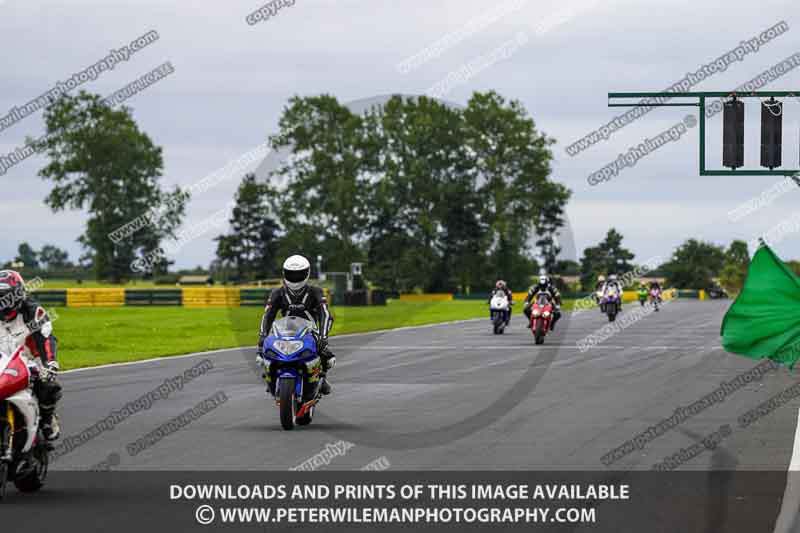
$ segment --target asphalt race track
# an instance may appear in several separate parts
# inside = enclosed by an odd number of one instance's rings
[[[787,470],[792,456],[799,403],[795,398],[745,428],[737,422],[738,417],[796,382],[796,378],[784,368],[770,371],[760,380],[751,382],[608,466],[600,458],[616,447],[757,365],[756,361],[724,352],[719,345],[719,326],[730,301],[697,301],[679,300],[631,324],[592,349],[582,352],[575,343],[609,323],[598,311],[585,311],[562,321],[541,347],[535,345],[521,315],[515,315],[510,329],[502,336],[493,336],[488,319],[331,339],[339,362],[332,375],[334,390],[320,405],[312,426],[288,431],[281,430],[274,402],[265,398],[263,387],[249,365],[254,349],[232,350],[64,373],[61,378],[65,390],[61,418],[63,436],[75,435],[207,357],[215,368],[58,459],[52,469],[85,470],[113,456],[113,469],[287,470],[329,449],[323,470],[357,470],[381,457],[381,464],[399,470],[644,470],[728,425],[732,431],[712,450],[707,449],[678,468],[696,470]],[[126,446],[219,391],[229,400],[133,457]],[[628,306],[619,321],[636,307]]]

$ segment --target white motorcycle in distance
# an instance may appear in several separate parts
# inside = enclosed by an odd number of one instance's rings
[[[46,442],[39,426],[40,415],[37,401],[33,394],[32,385],[33,379],[40,371],[38,365],[24,356],[25,346],[20,346],[10,355],[0,349],[0,501],[5,497],[7,482],[12,481],[20,492],[34,492],[42,487],[47,477],[50,445]]]
[[[495,291],[492,295],[490,302],[491,319],[492,321],[494,334],[502,334],[509,323],[510,309],[510,303],[506,294],[502,291]]]

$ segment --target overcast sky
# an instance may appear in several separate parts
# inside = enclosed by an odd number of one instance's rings
[[[661,107],[573,158],[564,148],[626,109],[606,107],[608,91],[659,91],[783,20],[790,29],[698,85],[692,90],[729,90],[800,50],[800,4],[795,0],[726,1],[516,0],[298,0],[257,24],[249,25],[244,18],[266,3],[257,1],[73,0],[0,0],[0,42],[3,82],[0,86],[0,117],[150,30],[156,30],[161,38],[81,87],[105,96],[169,60],[176,72],[128,100],[138,124],[164,149],[164,183],[190,186],[264,141],[274,130],[283,107],[290,96],[330,93],[344,103],[392,93],[421,94],[470,61],[505,46],[506,55],[451,90],[444,99],[464,105],[472,91],[493,89],[524,104],[541,130],[556,139],[553,177],[574,192],[567,210],[578,252],[599,241],[610,226],[619,230],[638,261],[667,256],[688,236],[725,244],[736,238],[749,241],[800,210],[800,190],[790,190],[769,206],[733,223],[727,213],[779,181],[777,177],[699,177],[697,127],[598,186],[588,185],[587,177],[647,137],[651,138],[682,120],[691,108]],[[33,156],[8,170],[0,179],[4,231],[0,243],[0,260],[11,259],[20,241],[28,241],[37,249],[48,242],[67,249],[75,260],[85,217],[79,212],[52,213],[42,204],[50,186],[36,176],[44,160]],[[219,211],[231,200],[239,175],[192,199],[187,226]],[[29,136],[43,133],[41,110],[0,132],[0,156],[15,150]],[[786,105],[784,124],[785,166],[798,169],[798,123],[800,103]],[[179,250],[177,266],[208,265],[214,251],[213,231]],[[437,57],[403,74],[396,65],[453,31],[458,35]],[[748,107],[748,165],[757,166],[757,107]],[[786,235],[774,248],[785,258],[800,258],[800,232]],[[708,167],[719,166],[719,126],[710,123]],[[767,87],[774,90],[800,89],[800,67]]]

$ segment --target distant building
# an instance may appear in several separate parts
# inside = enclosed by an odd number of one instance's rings
[[[178,285],[213,285],[214,283],[213,278],[209,275],[185,275],[180,277],[178,281]]]

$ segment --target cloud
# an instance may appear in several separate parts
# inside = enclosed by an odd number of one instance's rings
[[[485,0],[408,1],[362,0],[299,2],[266,23],[249,26],[243,18],[261,5],[250,0],[212,1],[121,0],[113,3],[96,0],[5,2],[0,19],[0,47],[15,52],[4,56],[6,72],[14,73],[0,87],[0,110],[31,99],[61,79],[151,28],[159,31],[160,40],[86,87],[106,95],[167,60],[173,62],[176,74],[130,100],[137,122],[164,150],[166,184],[190,184],[262,141],[275,130],[282,109],[291,95],[333,94],[343,102],[389,93],[418,94],[474,58],[527,30],[532,37],[525,47],[453,89],[447,99],[463,105],[473,90],[492,89],[522,102],[541,129],[560,142],[554,147],[554,177],[574,189],[569,212],[579,253],[615,224],[636,256],[649,257],[690,236],[726,241],[751,229],[724,223],[729,210],[760,192],[767,182],[754,178],[700,178],[697,174],[697,131],[652,155],[602,187],[587,186],[586,176],[644,138],[651,137],[686,114],[684,109],[662,108],[626,128],[616,137],[571,159],[563,151],[564,146],[608,121],[620,111],[606,107],[608,91],[659,90],[758,31],[797,11],[794,0],[773,0],[739,5],[724,26],[706,22],[719,19],[718,6],[685,0],[657,6],[632,0],[603,1],[575,13],[534,38],[536,26],[563,11],[565,3],[553,0],[527,2],[520,10],[459,41],[435,59],[406,74],[397,73],[396,64],[488,10]],[[75,240],[84,229],[81,213],[51,213],[41,202],[51,186],[36,177],[42,158],[25,161],[1,178],[13,200],[2,199],[1,213],[16,221],[0,244],[0,260],[12,254],[19,241],[39,242],[44,233],[77,255]],[[796,51],[795,20],[787,19],[793,29],[757,54],[734,65],[697,90],[713,90],[737,84]],[[206,264],[213,258],[213,241],[199,239],[178,256],[178,267]],[[0,135],[0,143],[12,150],[28,136],[42,133],[40,114]],[[210,215],[231,198],[236,185],[219,189],[219,198],[198,200],[190,208],[188,220]],[[768,209],[760,220],[761,232],[789,214]],[[798,162],[796,137],[787,137],[784,160]],[[800,242],[782,241],[785,256],[800,257]],[[800,74],[792,73],[779,82],[783,88],[800,84]]]

